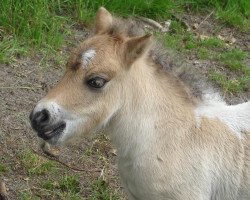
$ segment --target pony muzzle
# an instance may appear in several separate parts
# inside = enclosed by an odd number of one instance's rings
[[[48,142],[53,140],[54,141],[50,143],[55,143],[60,137],[66,127],[66,122],[57,118],[61,118],[58,116],[56,116],[54,110],[52,110],[45,108],[41,108],[41,105],[38,104],[33,110],[30,114],[29,118],[32,127],[36,132],[38,136],[39,137]]]

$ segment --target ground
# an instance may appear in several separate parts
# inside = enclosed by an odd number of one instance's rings
[[[0,146],[0,178],[6,185],[8,196],[11,200],[20,199],[24,200],[33,199],[87,199],[91,200],[126,199],[121,187],[115,162],[116,158],[115,151],[111,145],[109,139],[100,134],[91,139],[84,139],[78,144],[60,148],[59,160],[77,169],[75,170],[60,163],[49,159],[43,155],[39,149],[39,142],[37,137],[30,127],[28,116],[33,107],[37,102],[46,92],[63,74],[65,62],[71,48],[80,41],[88,34],[88,30],[83,30],[78,27],[73,27],[71,36],[67,37],[68,43],[58,51],[56,58],[45,59],[42,54],[36,55],[16,57],[15,61],[8,64],[0,64]],[[181,54],[184,61],[197,68],[197,73],[203,74],[205,79],[211,76],[211,70],[219,71],[226,77],[241,76],[242,72],[229,70],[225,67],[226,63],[223,55],[220,60],[210,56],[210,54],[214,53],[214,49],[210,51],[210,45],[204,47],[202,42],[198,44],[195,38],[192,44],[190,43],[186,52],[179,49],[176,51]],[[242,33],[235,29],[221,26],[216,22],[210,19],[204,20],[205,16],[193,16],[187,15],[183,19],[191,27],[196,24],[201,25],[197,28],[190,31],[201,37],[203,36],[215,38],[219,35],[223,38],[233,38],[236,40],[231,44],[223,41],[223,47],[217,47],[224,51],[232,46],[238,48],[245,52],[249,51],[250,34]],[[236,103],[243,102],[250,99],[250,92],[248,88],[239,88],[240,91],[232,91],[228,92],[228,88],[222,84],[221,93],[226,99],[228,103]],[[249,69],[249,55],[244,56],[244,63]],[[215,81],[215,86],[217,86],[218,80],[212,76],[211,81]],[[197,47],[203,48],[201,52],[196,51]],[[249,74],[245,76],[249,80]],[[193,50],[192,45],[196,45]]]
[[[223,25],[213,18],[211,17],[207,19],[210,13],[206,14],[208,15],[203,16],[199,14],[195,15],[184,15],[183,20],[187,22],[191,28],[191,32],[201,39],[201,44],[196,51],[191,51],[185,54],[184,60],[195,67],[199,73],[203,75],[204,79],[208,79],[214,88],[218,88],[223,99],[229,104],[241,103],[250,99],[250,54],[249,56],[250,48],[250,37],[249,32],[241,32],[234,28]],[[211,75],[215,72],[223,73],[221,75],[233,82],[224,83],[221,81],[215,80]],[[246,80],[244,89],[239,86],[237,82],[242,80]],[[238,64],[244,66],[242,69],[233,67],[234,61]],[[233,54],[231,54],[235,49],[240,51]],[[241,58],[237,58],[237,53],[239,57],[244,56]]]

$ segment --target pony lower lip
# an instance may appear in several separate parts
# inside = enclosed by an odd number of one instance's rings
[[[44,138],[42,139],[46,140],[49,140],[58,135],[60,135],[66,126],[64,122],[63,124],[60,125],[56,128],[52,130],[48,131],[47,130],[44,134]]]
[[[45,132],[46,135],[48,135],[54,131],[52,130],[50,131]]]

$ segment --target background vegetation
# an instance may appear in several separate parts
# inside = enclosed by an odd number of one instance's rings
[[[24,54],[29,52],[29,48],[48,48],[52,50],[56,50],[63,44],[65,35],[69,34],[71,26],[77,23],[86,25],[90,25],[94,15],[98,8],[102,5],[112,12],[120,16],[136,15],[148,17],[156,20],[170,18],[173,13],[182,13],[187,11],[200,12],[205,12],[214,10],[216,16],[221,22],[237,28],[242,31],[250,31],[250,25],[249,19],[250,15],[250,0],[191,0],[187,1],[183,0],[126,0],[122,1],[108,0],[24,0],[20,1],[16,0],[1,0],[0,13],[0,36],[1,40],[0,49],[0,61],[8,61],[14,54]]]

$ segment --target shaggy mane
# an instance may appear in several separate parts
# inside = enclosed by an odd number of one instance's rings
[[[184,59],[180,59],[180,57],[175,54],[169,49],[165,48],[156,38],[151,47],[150,51],[149,56],[154,62],[156,67],[158,67],[168,73],[173,75],[187,88],[186,93],[192,98],[198,100],[203,100],[204,96],[209,93],[214,93],[214,89],[208,85],[207,81],[201,75],[197,73],[197,70],[193,67],[187,64]],[[125,37],[130,37],[143,36],[147,32],[153,28],[141,21],[135,18],[122,19],[117,17],[113,19],[113,23],[108,32],[109,35],[114,38],[119,40]]]

